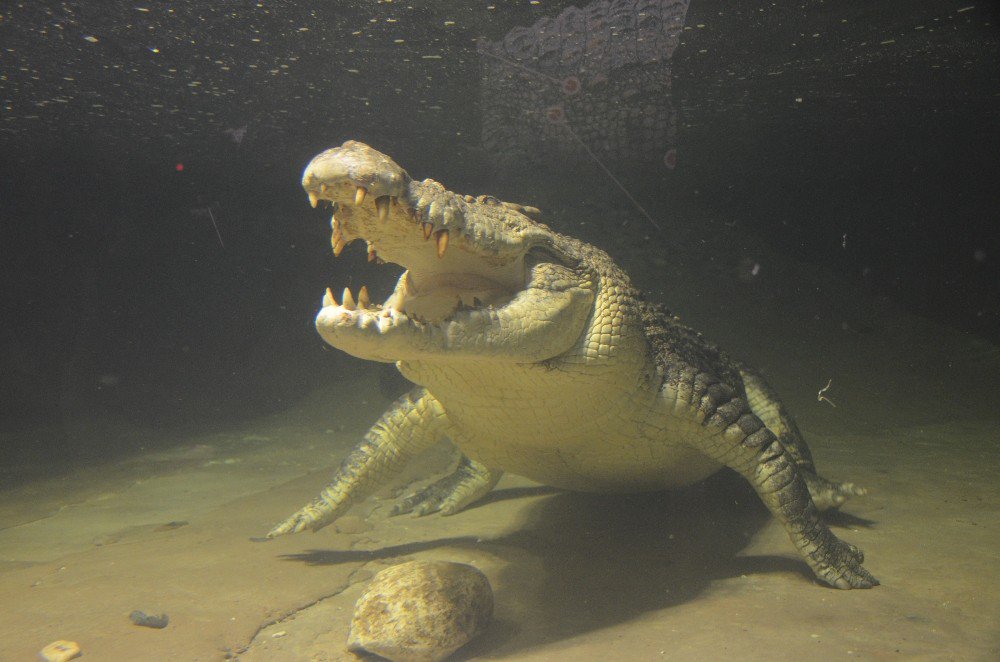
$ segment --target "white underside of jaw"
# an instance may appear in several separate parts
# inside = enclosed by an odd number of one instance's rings
[[[324,305],[316,317],[316,328],[324,341],[336,348],[363,359],[390,362],[422,356],[429,348],[448,345],[448,338],[465,335],[488,324],[494,316],[493,311],[478,310],[465,310],[456,312],[446,320],[430,321],[416,318],[402,311],[379,305],[360,307],[352,299],[338,305],[328,294],[324,299]]]
[[[334,303],[323,306],[317,315],[316,324],[318,328],[330,330],[352,326],[362,329],[376,331],[383,334],[393,328],[406,324],[416,327],[422,325],[404,313],[390,308],[376,307],[361,309]]]
[[[409,325],[418,330],[443,325],[463,319],[467,321],[470,315],[484,314],[509,302],[512,295],[498,285],[481,278],[472,278],[467,282],[459,285],[438,275],[424,281],[429,284],[434,281],[435,287],[425,287],[418,291],[413,287],[409,272],[403,272],[394,292],[383,304],[371,303],[366,286],[360,289],[356,299],[349,288],[345,288],[339,304],[329,288],[325,291],[322,308],[317,317],[317,327],[333,330],[338,327],[354,326],[383,333],[403,325]],[[479,286],[473,288],[469,283]]]
[[[386,362],[394,362],[407,356],[409,352],[425,343],[432,335],[434,328],[410,318],[405,313],[377,306],[362,309],[335,303],[322,307],[316,318],[316,329],[326,343],[342,351],[362,359]]]

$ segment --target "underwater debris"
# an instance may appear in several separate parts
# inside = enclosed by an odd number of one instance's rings
[[[81,655],[81,650],[79,646],[76,642],[64,640],[57,640],[44,647],[39,653],[39,659],[43,662],[64,662],[75,658]]]
[[[148,615],[139,609],[131,612],[129,617],[133,624],[139,626],[160,629],[166,628],[169,622],[169,618],[167,614],[153,615]]]

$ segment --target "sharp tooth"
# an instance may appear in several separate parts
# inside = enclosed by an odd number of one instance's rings
[[[318,204],[319,198],[317,194],[313,191],[308,191],[308,196],[310,204],[312,208],[316,208]]]
[[[388,298],[383,305],[383,310],[393,310],[397,312],[402,312],[403,308],[403,301],[407,295],[406,293],[409,289],[405,281],[403,281],[401,289],[398,285],[397,288]]]
[[[355,205],[360,206],[364,201],[367,194],[367,190],[363,187],[359,186],[356,191],[355,200]]]
[[[374,245],[370,242],[367,242],[367,258],[369,262],[375,261],[377,257]]]
[[[323,306],[325,307],[334,306],[338,305],[334,297],[330,288],[328,287],[325,292],[323,299]]]
[[[328,185],[324,183],[323,182],[320,186],[320,190],[321,194],[325,195],[328,191]]]
[[[375,199],[375,205],[377,210],[377,214],[380,221],[384,221],[388,217],[390,201],[388,196],[381,196]]]
[[[433,232],[433,224],[424,222],[422,225],[422,231],[424,240],[428,240]]]
[[[340,225],[338,220],[332,214],[330,222],[330,225],[333,232],[336,233],[340,231]]]
[[[482,301],[477,297],[473,297],[473,303],[474,307],[479,308],[481,308],[483,305]]]
[[[398,197],[396,196],[391,196],[390,199],[393,206],[398,206]]]
[[[441,230],[435,233],[437,248],[437,254],[438,258],[443,257],[448,246],[449,234],[448,230]]]
[[[349,289],[345,287],[343,293],[343,301],[342,305],[345,309],[350,310],[356,310],[356,304]]]
[[[346,244],[342,239],[339,243],[333,243],[333,252],[335,257],[338,257],[345,248]]]
[[[358,294],[358,305],[362,308],[368,308],[370,304],[370,300],[368,291],[366,286],[362,286]]]

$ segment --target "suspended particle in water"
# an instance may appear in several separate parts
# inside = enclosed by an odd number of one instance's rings
[[[677,153],[675,148],[670,148],[665,154],[663,159],[665,167],[669,170],[675,170],[677,163]]]
[[[561,105],[556,105],[548,108],[546,112],[546,116],[549,122],[553,124],[562,124],[565,120],[565,111]]]
[[[240,145],[247,133],[248,125],[244,125],[239,127],[225,129],[224,133],[230,136],[230,138],[235,144]]]

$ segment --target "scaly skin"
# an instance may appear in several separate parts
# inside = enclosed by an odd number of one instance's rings
[[[268,537],[323,528],[403,466],[409,458],[446,436],[462,450],[462,460],[453,474],[402,500],[395,512],[454,514],[489,492],[505,470],[565,489],[588,491],[639,491],[688,485],[727,465],[750,481],[818,578],[837,588],[868,588],[879,583],[862,565],[862,552],[837,538],[819,518],[818,509],[835,507],[864,490],[819,477],[800,432],[769,386],[754,372],[729,357],[640,295],[606,253],[532,221],[538,210],[485,197],[459,196],[430,180],[416,182],[387,156],[352,140],[315,157],[303,173],[303,185],[314,207],[321,199],[334,204],[332,245],[336,256],[354,239],[366,240],[370,258],[400,263],[407,269],[384,304],[373,304],[365,287],[356,296],[346,289],[339,304],[328,289],[315,324],[326,343],[364,359],[392,362],[418,387],[392,406],[345,461],[321,496],[275,527]]]

